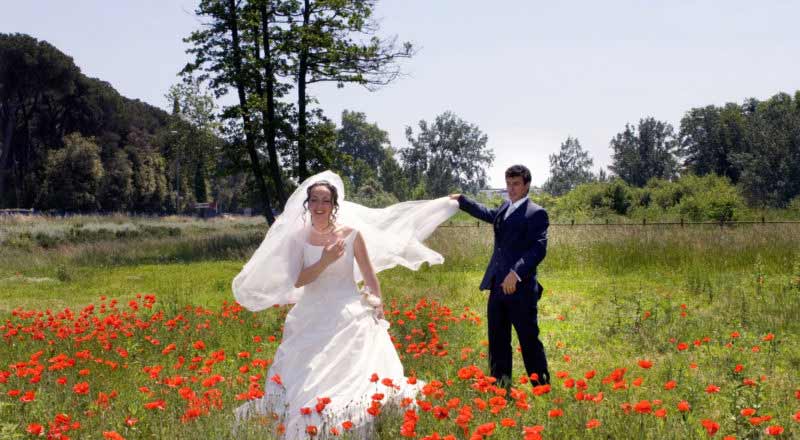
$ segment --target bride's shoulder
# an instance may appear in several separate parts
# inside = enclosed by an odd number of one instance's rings
[[[353,227],[346,225],[339,225],[337,228],[336,233],[342,238],[347,238],[358,233],[357,229]]]

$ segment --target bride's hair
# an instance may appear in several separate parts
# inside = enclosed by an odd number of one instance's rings
[[[337,214],[339,209],[338,198],[338,191],[336,187],[331,183],[326,180],[320,180],[310,185],[307,189],[307,196],[303,204],[304,210],[304,214],[308,212],[308,205],[311,195],[313,189],[318,186],[323,186],[328,189],[331,193],[331,198],[332,210],[331,215],[329,220],[329,224],[334,224],[336,220]]]

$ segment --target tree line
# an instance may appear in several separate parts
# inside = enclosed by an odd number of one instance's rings
[[[325,80],[355,83],[371,87],[387,83],[399,73],[388,65],[394,57],[412,53],[408,44],[398,53],[393,44],[373,37],[362,43],[335,42],[335,38],[346,39],[360,29],[368,33],[371,2],[358,2],[358,8],[347,2],[304,2],[299,11],[315,24],[314,37],[303,36],[302,22],[288,4],[264,2],[216,2],[201,2],[197,13],[211,19],[187,40],[196,59],[181,72],[182,80],[168,90],[167,99],[173,103],[171,114],[144,103],[123,97],[107,83],[82,74],[71,58],[48,43],[23,34],[0,34],[0,125],[3,136],[0,145],[0,206],[69,211],[123,211],[160,214],[188,212],[195,202],[215,201],[228,211],[254,205],[270,220],[301,177],[329,168],[342,174],[352,197],[373,207],[396,201],[444,194],[455,189],[475,192],[486,184],[486,171],[494,157],[485,134],[450,111],[441,114],[431,123],[421,120],[415,129],[407,128],[408,148],[392,148],[387,133],[358,111],[343,111],[340,127],[323,114],[317,101],[308,94],[308,85]],[[298,84],[299,50],[311,53],[307,85]],[[217,110],[215,100],[231,90],[244,97],[239,103]],[[303,48],[303,37],[335,46]],[[292,90],[297,91],[298,103],[289,99]]]
[[[784,208],[800,195],[800,90],[793,96],[786,93],[779,93],[762,102],[754,98],[746,99],[742,104],[730,103],[720,106],[709,106],[691,109],[684,114],[677,131],[671,124],[648,117],[642,119],[636,124],[626,124],[624,130],[615,135],[609,142],[612,158],[608,174],[603,170],[596,174],[592,172],[593,161],[577,139],[571,137],[562,143],[559,152],[550,156],[550,176],[542,188],[549,194],[559,196],[566,194],[580,185],[593,182],[605,182],[612,178],[619,179],[634,188],[645,188],[652,180],[675,181],[686,175],[704,176],[711,175],[720,176],[736,187],[749,206]]]

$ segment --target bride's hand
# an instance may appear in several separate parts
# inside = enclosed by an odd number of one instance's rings
[[[329,265],[334,262],[344,254],[345,247],[343,239],[339,239],[334,243],[325,247],[323,250],[320,260],[325,266]]]

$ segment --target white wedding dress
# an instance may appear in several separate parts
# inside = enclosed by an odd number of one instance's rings
[[[361,438],[369,438],[373,416],[367,412],[375,393],[384,393],[383,405],[416,395],[420,385],[408,385],[399,357],[387,331],[389,322],[377,319],[374,308],[364,301],[354,278],[354,258],[353,243],[358,231],[354,230],[345,239],[345,253],[322,272],[316,280],[305,286],[305,291],[286,317],[282,340],[268,374],[264,397],[247,403],[236,410],[237,419],[243,420],[253,413],[278,416],[284,425],[286,439],[308,438],[306,431],[309,425],[316,426],[318,433],[317,438],[325,438],[333,427],[344,433],[342,422],[349,421],[355,426],[351,429]],[[305,267],[317,263],[324,248],[304,242],[302,259]],[[314,409],[320,398],[330,398],[321,414]],[[396,387],[388,387],[380,382],[387,377]],[[310,414],[302,414],[302,408],[310,408]],[[279,375],[281,384],[270,379]],[[370,381],[373,374],[382,380]]]

